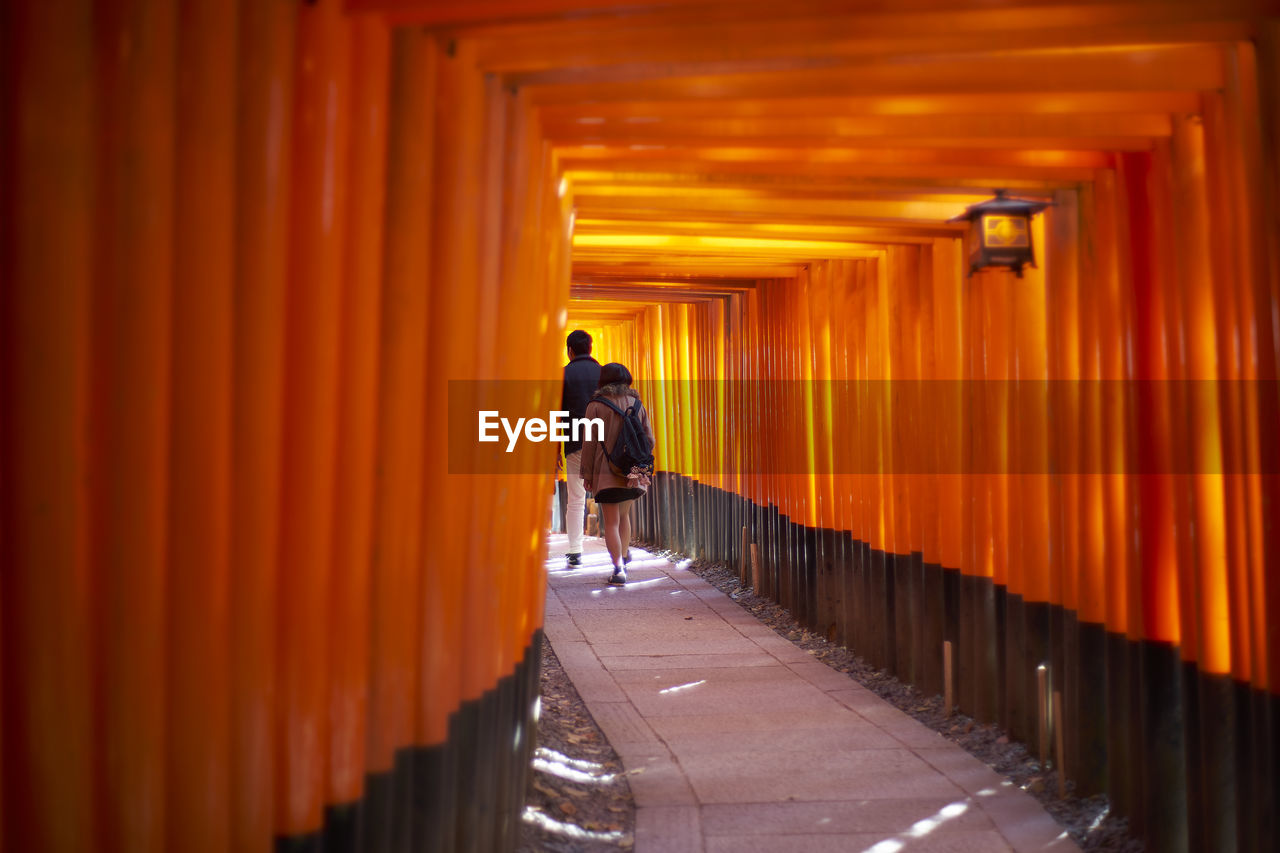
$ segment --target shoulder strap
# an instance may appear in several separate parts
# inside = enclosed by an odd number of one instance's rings
[[[620,408],[609,400],[602,396],[597,396],[593,397],[593,402],[599,402],[605,405],[620,416],[625,416],[625,412]]]

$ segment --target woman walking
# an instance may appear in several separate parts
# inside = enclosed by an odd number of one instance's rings
[[[593,494],[603,513],[604,533],[613,568],[609,584],[625,585],[631,533],[630,509],[634,501],[646,492],[650,482],[654,436],[647,413],[638,393],[631,387],[632,378],[628,369],[620,363],[608,363],[601,368],[599,387],[586,409],[585,418],[601,418],[605,424],[603,441],[588,439],[583,444],[580,468],[586,490]],[[628,468],[624,471],[618,466],[619,461]]]

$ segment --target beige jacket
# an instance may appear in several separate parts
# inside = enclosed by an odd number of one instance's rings
[[[584,481],[590,484],[594,493],[609,488],[628,487],[626,473],[614,470],[608,458],[608,453],[615,445],[621,428],[622,418],[606,405],[593,399],[586,407],[585,418],[601,418],[605,424],[603,441],[589,440],[583,442],[580,469]],[[603,387],[597,392],[625,411],[639,398],[638,393],[628,386],[615,384]],[[647,411],[642,403],[639,416],[644,430],[651,442],[655,440]]]

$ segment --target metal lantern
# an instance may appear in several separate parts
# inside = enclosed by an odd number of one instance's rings
[[[969,221],[968,235],[970,275],[982,269],[1003,267],[1012,270],[1021,279],[1024,265],[1035,266],[1031,232],[1031,217],[1047,207],[1048,203],[1006,197],[1006,190],[997,189],[995,198],[968,207],[964,213],[949,222]]]

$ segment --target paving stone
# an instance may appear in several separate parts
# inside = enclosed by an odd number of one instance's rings
[[[758,626],[759,622],[735,604],[727,603],[723,608],[713,607],[711,608],[719,617],[736,630],[740,631]]]
[[[579,628],[590,635],[594,641],[613,642],[610,634],[616,631],[634,631],[648,633],[674,630],[694,638],[704,635],[721,634],[732,637],[738,633],[728,626],[709,609],[697,603],[691,606],[669,602],[666,607],[658,611],[620,611],[578,612],[573,615],[573,620]],[[698,619],[706,620],[701,624]]]
[[[626,698],[610,673],[603,667],[589,644],[581,642],[564,642],[557,640],[555,635],[548,633],[557,656],[584,701],[622,701]]]
[[[737,608],[737,606],[720,591],[702,579],[697,579],[697,583],[682,581],[682,585],[700,599],[706,602],[713,607],[725,605]]]
[[[749,681],[765,681],[800,688],[805,683],[774,659],[771,664],[735,667],[682,667],[618,670],[613,672],[613,676],[620,685],[655,686],[662,688],[704,680],[713,684]]]
[[[853,683],[847,674],[839,672],[822,662],[811,660],[787,664],[789,668],[798,675],[815,686],[825,691],[846,689]]]
[[[754,639],[769,638],[778,636],[773,630],[753,619],[751,624],[742,624],[735,626],[742,635]]]
[[[834,702],[815,689],[798,687],[791,681],[781,682],[700,683],[696,680],[663,688],[671,692],[661,693],[658,688],[647,685],[626,685],[621,687],[643,716],[655,717],[720,713],[729,708],[736,708],[747,714],[753,708],[767,708],[773,711],[800,711],[839,708]]]
[[[817,708],[797,712],[765,711],[749,714],[719,712],[701,715],[657,717],[647,719],[648,723],[658,736],[666,740],[684,735],[697,735],[742,732],[783,732],[795,730],[819,730],[846,725],[849,720],[847,713],[838,707]]]
[[[826,695],[846,709],[858,712],[860,717],[865,720],[861,713],[865,710],[879,708],[887,704],[879,697],[864,688],[857,688],[826,691]]]
[[[849,853],[853,851],[865,851],[869,853],[976,853],[1005,853],[1011,849],[997,832],[979,832],[941,833],[920,838],[903,839],[877,834],[838,834],[771,836],[718,836],[707,839],[706,853],[817,853]]]
[[[664,638],[660,631],[644,637],[635,637],[626,642],[597,642],[592,644],[597,655],[602,658],[642,653],[651,655],[660,654],[685,654],[696,653],[719,654],[750,654],[760,651],[754,642],[738,634],[718,638],[704,642],[694,643],[687,640],[675,640]]]
[[[985,791],[1015,791],[1001,775],[964,750],[954,746],[950,746],[934,749],[916,749],[916,754],[943,773],[957,785],[970,794],[980,795]],[[1031,800],[1037,811],[1044,814],[1037,803]]]
[[[893,737],[904,746],[922,749],[939,749],[952,748],[963,751],[960,747],[953,744],[937,732],[932,729],[912,721],[882,726],[882,730]]]
[[[1064,830],[1048,815],[1034,798],[1013,786],[1005,785],[998,795],[976,798],[984,812],[992,819],[998,829],[1018,853],[1039,853],[1043,851],[1062,853],[1079,849],[1072,839],[1065,835]]]
[[[615,751],[623,763],[625,769],[632,770],[639,768],[647,767],[652,763],[659,761],[674,761],[672,754],[662,742],[644,743],[626,743],[614,744],[610,741]]]
[[[607,673],[575,673],[566,667],[566,671],[582,699],[589,705],[594,702],[619,702],[626,700],[626,694],[622,690]]]
[[[561,642],[555,646],[555,651],[562,664],[569,667],[596,669],[603,670],[598,657],[592,644],[583,639],[565,642]],[[555,630],[559,634],[559,625]]]
[[[763,652],[754,652],[742,654],[702,654],[664,655],[643,654],[623,655],[601,658],[601,663],[608,669],[616,674],[629,670],[642,670],[684,668],[741,668],[779,665],[777,659]]]
[[[857,800],[881,798],[962,797],[962,792],[942,775],[931,771],[928,765],[908,750],[879,749],[836,753],[798,750],[775,753],[742,752],[677,756],[701,803],[779,802],[813,800]]]
[[[680,765],[671,759],[658,756],[650,756],[642,765],[627,766],[628,780],[638,808],[648,806],[693,805],[697,803],[691,786]]]
[[[550,642],[557,647],[564,644],[585,642],[585,636],[569,618],[557,618],[549,612],[544,627],[544,632]]]
[[[933,832],[950,832],[960,830],[994,830],[994,823],[969,797],[922,799],[883,799],[855,801],[725,804],[704,805],[702,815],[704,831],[708,837],[718,835],[782,835],[874,833],[890,836],[911,832],[915,828],[931,828]]]
[[[568,616],[568,611],[564,604],[554,590],[549,590],[546,598],[545,611],[547,617],[551,617]]]
[[[774,634],[769,637],[755,638],[756,644],[762,649],[773,655],[784,663],[805,662],[812,662],[812,657],[785,639]]]
[[[661,745],[661,742],[648,724],[629,701],[618,701],[614,702],[594,702],[589,705],[590,712],[615,749],[628,745],[642,745],[648,748]]]
[[[678,616],[675,621],[667,619],[644,625],[634,625],[623,623],[595,626],[578,623],[583,635],[592,638],[593,643],[603,648],[618,646],[629,646],[629,653],[654,653],[659,644],[666,649],[679,649],[678,653],[695,653],[706,648],[722,648],[725,643],[739,644],[744,640],[721,622],[714,630],[700,625],[692,624]],[[705,620],[712,617],[696,617]]]
[[[882,730],[870,725],[853,727],[836,725],[809,729],[793,729],[787,728],[764,731],[706,731],[693,734],[666,734],[663,739],[672,750],[683,756],[694,756],[704,753],[716,754],[737,751],[750,751],[760,753],[779,751],[792,751],[808,748],[834,752],[876,749],[901,749],[901,744]]]
[[[860,707],[855,708],[858,714],[869,721],[887,728],[916,725],[920,725],[908,715],[873,694],[869,694],[872,700],[865,700]],[[834,691],[831,695],[835,695]]]
[[[562,599],[568,609],[580,611],[584,608],[590,608],[593,612],[615,613],[644,612],[648,611],[663,612],[670,608],[673,599],[669,594],[661,595],[620,597],[611,593],[611,588],[603,586],[608,573],[601,576],[600,584],[572,592],[562,592]]]
[[[695,805],[680,806],[655,806],[638,808],[636,814],[637,853],[697,853],[704,850],[699,811]]]

